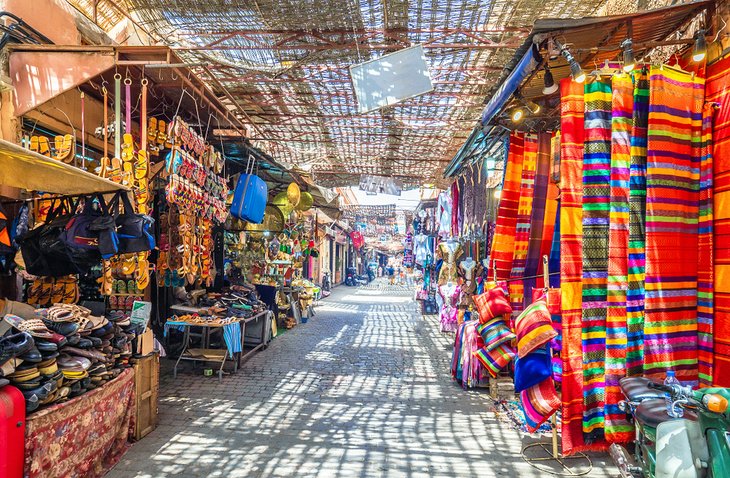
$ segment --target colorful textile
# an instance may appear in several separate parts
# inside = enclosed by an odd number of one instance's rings
[[[561,403],[554,386],[552,379],[548,378],[539,384],[521,392],[520,397],[525,415],[527,427],[530,432],[535,431],[557,411]]]
[[[520,392],[540,383],[553,375],[552,360],[549,345],[535,350],[523,358],[517,358],[515,362],[514,381],[515,392]]]
[[[713,166],[712,143],[712,121],[716,104],[706,103],[703,108],[701,138],[699,147],[700,167],[700,180],[698,252],[697,316],[698,324],[698,375],[700,387],[709,387],[713,385],[713,327],[714,323],[713,272]]]
[[[561,152],[560,169],[561,181],[560,185],[561,195],[559,231],[561,235],[560,246],[560,285],[562,293],[562,348],[561,355],[563,362],[561,440],[563,453],[569,455],[586,449],[582,434],[583,390],[581,322],[582,306],[582,196],[583,192],[582,171],[584,140],[584,86],[567,78],[560,81],[561,103]]]
[[[612,94],[610,80],[597,79],[585,85],[585,135],[583,169],[583,223],[582,308],[583,389],[584,397],[583,428],[585,443],[603,440],[604,432],[606,330],[610,190]]]
[[[240,322],[233,322],[223,326],[223,334],[227,349],[230,357],[233,358],[236,353],[242,352],[241,327]]]
[[[499,372],[513,360],[516,354],[513,348],[509,344],[505,343],[490,351],[485,346],[474,352],[474,357],[483,365],[492,377],[496,378]]]
[[[699,141],[704,97],[704,79],[668,68],[652,67],[650,71],[650,93],[647,152],[646,245],[646,284],[644,338],[644,372],[647,377],[662,379],[669,368],[675,370],[678,379],[686,384],[698,385],[697,299],[699,168],[699,158],[695,157],[694,141]]]
[[[511,133],[509,143],[509,150],[497,216],[490,257],[492,261],[496,261],[496,267],[498,278],[491,277],[493,270],[490,266],[488,273],[492,280],[504,279],[508,278],[512,269],[515,235],[523,165],[524,135],[520,133]]]
[[[477,325],[476,329],[483,339],[486,347],[489,351],[506,342],[510,342],[516,338],[515,334],[505,325],[503,321],[498,321]]]
[[[503,287],[499,285],[492,285],[483,293],[472,297],[479,314],[479,319],[481,323],[485,323],[497,317],[501,317],[512,312],[512,308],[507,298]]]
[[[524,309],[523,301],[524,289],[522,278],[524,277],[531,229],[531,216],[533,204],[537,154],[537,136],[529,134],[525,136],[525,142],[519,204],[517,215],[513,261],[510,279],[516,279],[509,283],[509,292],[513,313],[518,313]]]
[[[551,135],[547,133],[539,133],[537,139],[536,167],[532,209],[530,223],[530,233],[526,261],[523,276],[527,277],[523,280],[524,293],[523,304],[526,308],[532,301],[532,290],[537,287],[542,288],[542,280],[537,284],[536,278],[532,277],[542,271],[542,262],[541,258],[547,200],[551,161]]]
[[[552,339],[558,335],[552,325],[551,316],[548,310],[545,299],[541,299],[528,306],[518,317],[515,321],[515,332],[517,336],[517,345],[519,357],[524,357],[528,354],[547,343]]]
[[[127,369],[116,378],[103,386],[63,403],[46,408],[33,414],[26,420],[25,463],[24,478],[42,478],[80,476],[93,478],[102,477],[115,465],[129,446],[128,438],[134,431],[136,401],[133,370]]]
[[[629,228],[627,290],[627,345],[626,358],[627,376],[635,376],[643,374],[643,340],[645,277],[645,224],[646,202],[646,152],[649,94],[648,71],[639,71],[635,77],[633,122],[631,140],[629,208]]]
[[[713,292],[714,306],[714,360],[713,381],[716,386],[730,387],[730,54],[707,66],[706,101],[718,104],[713,127],[713,168],[714,172],[713,195],[713,206],[714,266],[713,270],[714,288]]]
[[[560,134],[557,133],[551,137],[551,169],[548,182],[546,203],[545,204],[545,209],[540,257],[547,255],[551,259],[556,224],[559,220],[557,215],[558,199],[560,192],[558,185],[559,180],[560,142]],[[559,258],[557,262],[549,264],[549,271],[555,279],[555,287],[559,282]],[[539,276],[536,281],[536,287],[541,288],[549,286],[543,284],[542,273],[542,268],[540,267],[537,273]]]
[[[458,382],[461,382],[463,377],[463,372],[461,362],[461,358],[463,346],[464,331],[466,323],[459,324],[459,326],[455,334],[455,338],[452,355],[451,372],[452,378]]]
[[[634,427],[626,420],[626,412],[619,409],[618,404],[624,397],[618,381],[626,375],[628,259],[631,138],[633,113],[633,98],[634,90],[632,78],[627,74],[612,76],[612,114],[609,231],[609,256],[607,288],[606,343],[605,372],[605,437],[608,442],[628,442],[634,438]]]

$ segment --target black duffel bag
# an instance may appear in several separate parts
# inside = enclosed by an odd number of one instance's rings
[[[71,274],[77,274],[86,272],[93,266],[100,262],[101,257],[98,251],[88,250],[71,250],[63,240],[67,224],[73,217],[77,204],[69,199],[63,199],[57,202],[53,202],[44,223],[17,238],[28,273],[38,276],[58,277]]]
[[[131,253],[144,252],[153,250],[156,245],[153,228],[154,224],[154,219],[148,215],[135,213],[132,205],[126,192],[122,191],[116,194],[109,204],[109,213],[114,216],[116,225],[116,233],[118,241],[118,249],[120,254]],[[123,207],[124,211],[120,213],[120,207]]]

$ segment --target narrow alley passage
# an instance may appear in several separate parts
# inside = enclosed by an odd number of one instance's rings
[[[108,477],[117,478],[304,476],[338,477],[343,476],[480,476],[538,477],[543,475],[521,459],[522,435],[507,423],[497,418],[486,390],[464,392],[449,376],[453,335],[440,334],[435,319],[422,319],[408,288],[377,284],[359,288],[338,287],[318,308],[315,318],[275,339],[267,349],[251,358],[236,375],[224,377],[222,385],[214,378],[201,380],[200,370],[187,369],[174,380],[166,363],[162,368],[160,396],[160,424],[153,433],[132,447]],[[608,476],[605,459],[599,457],[590,476]]]

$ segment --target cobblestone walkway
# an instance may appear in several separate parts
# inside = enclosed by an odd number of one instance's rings
[[[161,374],[159,428],[132,447],[107,478],[226,477],[280,476],[285,477],[412,477],[423,476],[496,477],[547,477],[524,462],[519,455],[523,445],[531,440],[495,417],[492,401],[484,391],[464,391],[450,379],[451,336],[439,334],[436,321],[422,319],[410,292],[402,287],[377,284],[357,289],[339,286],[317,309],[316,317],[275,339],[267,350],[253,356],[236,375],[224,377],[223,384],[188,368],[173,380],[166,360]],[[604,456],[595,456],[592,477],[613,476]]]

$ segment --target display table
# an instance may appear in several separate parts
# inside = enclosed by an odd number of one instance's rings
[[[135,375],[133,369],[126,369],[117,378],[98,388],[66,402],[43,409],[29,416],[26,422],[26,436],[24,478],[59,478],[73,476],[95,478],[103,476],[122,457],[129,445],[128,438],[134,434],[135,410]]]
[[[231,355],[226,348],[220,349],[210,348],[210,336],[213,331],[222,330],[225,325],[213,324],[203,324],[180,321],[168,321],[165,326],[173,326],[179,328],[183,331],[183,349],[175,364],[172,375],[176,378],[178,366],[181,361],[204,362],[211,362],[218,365],[218,371],[219,383],[222,379],[225,364],[229,362],[233,364],[233,373],[236,373],[243,358],[265,346],[268,342],[270,317],[271,312],[267,310],[247,318],[241,318],[234,321],[240,324],[240,342],[242,346],[242,350]],[[248,324],[260,324],[260,336],[256,337],[257,342],[250,350],[243,349],[247,339],[251,342],[254,338],[246,335],[246,328]],[[194,326],[201,329],[201,348],[190,348],[191,330]],[[170,309],[185,311],[180,307],[174,306]]]

